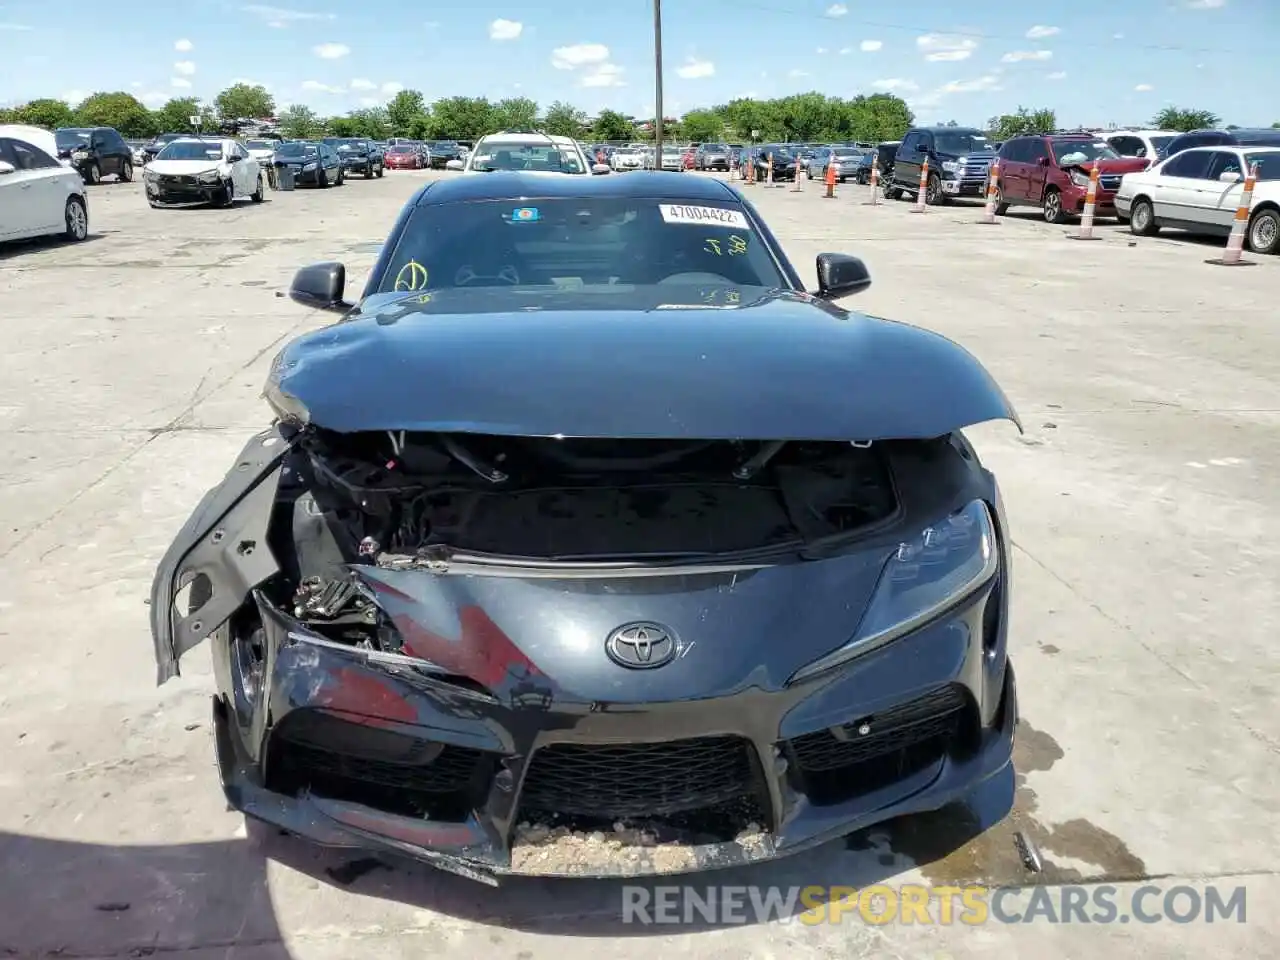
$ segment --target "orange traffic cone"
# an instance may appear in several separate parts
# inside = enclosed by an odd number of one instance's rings
[[[825,183],[826,191],[823,198],[831,199],[835,198],[836,174],[834,161],[828,159],[826,170]]]

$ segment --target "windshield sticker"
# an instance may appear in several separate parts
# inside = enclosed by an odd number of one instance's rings
[[[398,292],[412,292],[426,288],[428,281],[428,270],[415,260],[410,260],[397,273],[393,289]]]
[[[671,204],[660,204],[659,206],[664,222],[671,224],[686,224],[719,226],[749,229],[749,225],[744,214],[740,211],[714,207],[694,206]]]
[[[534,207],[523,207],[514,209],[511,215],[511,222],[537,222],[540,218],[540,213],[538,208]]]
[[[722,255],[722,251],[720,241],[714,238],[708,238],[705,242],[704,248],[705,252],[711,253],[718,256]]]
[[[731,235],[728,239],[728,252],[730,256],[744,255],[747,251],[747,239],[738,235]]]

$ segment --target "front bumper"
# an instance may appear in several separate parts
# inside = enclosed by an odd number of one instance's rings
[[[344,171],[354,171],[363,173],[376,168],[377,164],[375,160],[369,157],[363,157],[355,156],[353,157],[343,157],[341,163]]]
[[[985,197],[987,190],[987,176],[985,175],[980,178],[969,177],[959,178],[945,178],[941,180],[942,193],[949,196],[960,196]]]
[[[1009,764],[1018,712],[1015,678],[1001,642],[991,645],[984,627],[987,604],[1003,604],[1001,580],[936,623],[798,687],[769,693],[756,687],[726,698],[625,706],[576,702],[534,671],[514,683],[504,699],[356,659],[349,652],[290,639],[298,624],[255,594],[263,619],[264,679],[256,706],[238,681],[229,639],[215,637],[215,731],[220,775],[227,801],[245,814],[324,845],[397,852],[481,882],[496,883],[501,875],[636,876],[691,872],[787,856],[894,817],[937,809],[963,797]],[[520,828],[546,810],[568,812],[603,803],[603,825],[661,811],[676,790],[702,791],[709,805],[753,805],[760,830],[747,837],[710,839],[695,826],[665,828],[658,845],[642,842],[565,862],[546,859],[538,838]]]
[[[702,170],[719,170],[728,171],[730,168],[730,162],[728,158],[724,157],[707,157],[700,161]]]
[[[220,183],[211,184],[191,183],[175,183],[163,181],[155,181],[148,179],[145,184],[145,190],[149,201],[164,206],[194,206],[212,204],[224,197],[224,185]]]
[[[1088,189],[1072,185],[1063,191],[1063,210],[1068,213],[1078,215],[1082,214],[1086,203]],[[1095,196],[1095,216],[1117,217],[1116,192],[1105,190],[1099,187]]]

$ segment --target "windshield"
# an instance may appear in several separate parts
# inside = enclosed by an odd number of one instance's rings
[[[302,156],[316,153],[316,147],[312,144],[301,142],[290,142],[280,144],[275,151],[282,156]]]
[[[556,145],[543,142],[529,143],[505,142],[500,144],[486,145],[481,148],[481,152],[473,156],[471,169],[485,172],[500,171],[543,171],[578,174],[587,173],[576,154],[567,149],[563,149]]]
[[[56,130],[55,139],[56,146],[60,149],[70,148],[87,144],[89,140],[90,134],[88,130],[66,129]]]
[[[246,148],[250,150],[274,150],[276,145],[275,141],[267,140],[249,140],[245,142]]]
[[[205,160],[216,161],[222,159],[222,149],[220,144],[195,141],[182,141],[178,140],[170,143],[163,148],[156,157],[156,161],[173,160]]]
[[[1245,154],[1245,162],[1248,169],[1256,164],[1258,168],[1258,174],[1257,179],[1261,181],[1275,181],[1280,180],[1280,151],[1268,151],[1266,152],[1253,152]]]
[[[1105,142],[1078,140],[1074,141],[1051,141],[1051,146],[1056,162],[1061,166],[1069,166],[1093,161],[1118,158],[1119,154]]]
[[[717,290],[787,286],[774,260],[739,204],[689,205],[662,203],[652,199],[547,199],[528,207],[515,200],[459,202],[420,206],[413,211],[380,284],[379,292],[406,292],[488,287],[523,295],[554,293],[561,298],[595,300],[633,296],[637,287],[695,285]]]
[[[934,133],[935,148],[938,152],[956,155],[965,155],[978,152],[992,151],[991,145],[985,136],[977,133],[960,133],[948,131]]]
[[[1162,156],[1175,138],[1171,136],[1150,137],[1152,145],[1158,155]]]

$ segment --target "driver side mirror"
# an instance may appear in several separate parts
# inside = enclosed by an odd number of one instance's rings
[[[458,159],[453,159],[446,162],[446,169],[456,171],[463,170],[465,165],[463,161]]]
[[[871,284],[871,278],[865,263],[859,258],[844,254],[832,253],[822,253],[817,256],[816,261],[818,280],[818,290],[815,295],[823,300],[834,300],[865,291]]]
[[[596,175],[609,174],[612,172],[612,168],[608,165],[603,163],[594,163],[591,168],[591,172]]]
[[[1222,182],[1233,183],[1239,182],[1241,180],[1241,176],[1238,172],[1232,171],[1225,171],[1219,175],[1218,180]]]
[[[15,173],[16,169],[14,165],[6,161],[0,160],[0,175],[6,175]]]
[[[1043,167],[1047,167],[1049,163],[1048,157],[1042,156],[1038,156],[1036,162],[1038,166]]]
[[[290,298],[301,305],[316,309],[344,312],[352,306],[343,299],[345,290],[345,265],[338,262],[323,262],[301,268],[294,276],[289,292]]]

